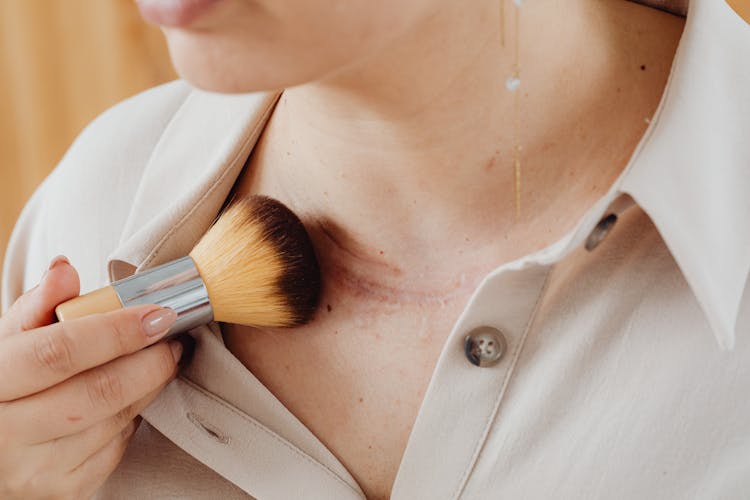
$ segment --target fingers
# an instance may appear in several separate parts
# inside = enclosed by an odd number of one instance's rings
[[[123,431],[111,439],[108,444],[96,452],[80,465],[73,470],[66,476],[65,481],[68,485],[67,490],[76,492],[72,498],[90,498],[101,486],[112,473],[120,462],[135,429],[135,424],[127,426]]]
[[[178,361],[182,353],[182,346],[178,340],[167,343],[160,343],[87,371],[45,391],[6,404],[0,413],[0,424],[16,429],[17,439],[27,443],[39,443],[80,432],[120,412],[173,378],[176,373]]]
[[[119,434],[127,430],[128,426],[137,427],[135,419],[158,395],[168,383],[167,382],[134,403],[126,407],[114,415],[95,425],[78,433],[34,445],[37,450],[36,453],[44,453],[52,457],[63,457],[68,471],[72,470],[78,467],[96,452],[104,447]]]
[[[119,463],[136,427],[135,422],[131,422],[119,431],[100,447],[94,450],[77,466],[71,466],[67,456],[63,452],[56,455],[49,453],[40,454],[38,449],[28,449],[21,454],[24,465],[20,471],[15,471],[16,478],[2,477],[3,483],[0,487],[1,498],[34,498],[79,499],[90,498],[99,488]]]
[[[141,417],[137,416],[133,417],[151,403],[166,385],[165,383],[138,401],[102,422],[77,434],[26,447],[20,443],[7,442],[0,457],[0,498],[87,498],[97,490],[110,471],[115,467],[121,456],[98,452],[106,448],[111,449],[119,439],[124,446],[128,443],[140,423]],[[79,473],[83,469],[82,465],[95,455],[106,460],[108,456],[114,461],[100,470],[103,476],[96,472],[92,478]],[[91,471],[95,464],[90,464],[85,468]]]
[[[77,374],[121,356],[130,354],[155,342],[165,334],[178,316],[172,309],[147,304],[65,321],[35,329],[24,334],[0,340],[0,401],[9,401],[32,394],[57,384]]]
[[[79,277],[77,272],[64,256],[60,255],[54,258],[45,274],[38,285],[17,299],[2,318],[0,322],[0,338],[7,337],[28,330],[53,323],[55,321],[54,308],[61,303],[79,295],[80,287]]]

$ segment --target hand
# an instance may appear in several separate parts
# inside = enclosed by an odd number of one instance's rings
[[[90,498],[118,465],[137,424],[135,418],[175,376],[183,346],[177,341],[156,343],[176,318],[174,311],[154,305],[141,305],[54,324],[54,309],[58,304],[79,295],[79,280],[77,272],[64,257],[56,257],[38,286],[21,296],[0,320],[0,499],[56,498]]]

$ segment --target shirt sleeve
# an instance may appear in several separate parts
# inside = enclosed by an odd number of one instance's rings
[[[45,233],[41,229],[44,225],[44,201],[49,179],[49,175],[36,189],[23,208],[21,213],[14,226],[6,249],[2,272],[2,282],[0,290],[0,302],[3,315],[17,298],[37,283],[43,274],[46,267],[43,263],[43,250],[45,245],[38,239]]]
[[[3,314],[20,295],[38,283],[52,258],[58,254],[65,254],[78,271],[82,291],[101,286],[106,279],[106,269],[102,264],[120,236],[122,224],[132,204],[132,198],[151,153],[166,126],[193,89],[180,79],[152,88],[119,102],[96,117],[78,135],[57,165],[35,190],[16,221],[6,248],[0,292],[0,302]]]

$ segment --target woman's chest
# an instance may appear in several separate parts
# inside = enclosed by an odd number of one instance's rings
[[[437,303],[431,307],[381,307],[379,311],[357,309],[341,303],[329,307],[325,302],[316,318],[310,325],[290,330],[257,330],[234,325],[224,325],[224,337],[229,349],[348,469],[370,500],[388,498],[416,417],[444,342],[460,312],[461,304],[456,303]]]

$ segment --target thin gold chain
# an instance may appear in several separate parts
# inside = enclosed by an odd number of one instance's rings
[[[514,35],[515,39],[514,48],[514,58],[511,75],[506,82],[506,88],[514,93],[514,144],[513,149],[514,183],[516,218],[520,218],[521,212],[521,201],[520,197],[521,189],[521,153],[522,149],[520,137],[520,98],[521,92],[518,90],[521,82],[520,77],[521,72],[519,55],[520,51],[520,11],[523,0],[513,0],[514,6]],[[505,49],[505,0],[500,0],[500,35],[501,47]]]

